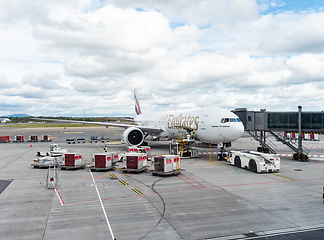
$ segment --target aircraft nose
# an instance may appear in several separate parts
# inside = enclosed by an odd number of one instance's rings
[[[244,126],[241,122],[236,124],[233,127],[233,133],[234,139],[238,139],[239,138],[243,135],[244,131]]]

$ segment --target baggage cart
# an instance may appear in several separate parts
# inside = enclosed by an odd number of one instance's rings
[[[0,136],[0,143],[5,143],[10,142],[10,136]]]
[[[84,165],[86,164],[82,163],[82,156],[81,154],[73,153],[65,153],[64,156],[63,161],[61,167],[62,170],[70,169],[71,170],[83,168],[86,166]]]
[[[114,154],[108,153],[96,153],[98,154],[94,154],[92,160],[91,165],[88,167],[92,170],[90,171],[106,171],[114,169],[116,162],[113,161]],[[117,158],[118,160],[118,155]]]
[[[38,142],[38,136],[36,135],[30,135],[28,139],[28,142]]]
[[[67,144],[75,144],[75,142],[76,144],[75,139],[71,138],[67,138],[69,139],[66,139]]]
[[[54,167],[54,164],[57,168],[62,162],[61,159],[57,157],[47,156],[43,156],[45,157],[38,157],[33,159],[33,163],[30,165],[33,166],[35,168],[43,168]]]
[[[123,158],[123,166],[122,171],[124,172],[128,172],[137,173],[146,170],[147,166],[147,154],[145,153],[136,153],[132,152],[130,153],[126,153]]]
[[[41,141],[42,142],[47,142],[51,141],[50,136],[51,135],[43,135]]]
[[[152,163],[153,165],[153,170],[152,175],[166,176],[169,175],[177,175],[181,174],[180,163],[180,156],[178,155],[159,155],[161,156],[157,156],[153,157]]]
[[[16,139],[12,142],[24,142],[24,136],[22,135],[16,135],[14,139]]]
[[[85,143],[85,139],[83,138],[78,138],[77,141],[77,143]]]

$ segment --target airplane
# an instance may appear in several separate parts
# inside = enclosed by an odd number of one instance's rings
[[[134,124],[125,124],[105,122],[99,122],[79,121],[54,119],[32,118],[38,120],[55,121],[60,122],[89,124],[102,125],[106,127],[112,126],[124,128],[123,137],[123,142],[130,146],[138,146],[143,145],[146,137],[150,135],[156,138],[177,138],[180,133],[193,132],[193,138],[203,143],[216,145],[222,149],[231,146],[231,142],[241,137],[244,132],[244,127],[238,116],[228,110],[216,107],[207,107],[190,110],[180,110],[152,113],[142,113],[140,107],[135,90],[134,92],[136,117],[134,119]]]
[[[0,118],[0,122],[3,123],[5,123],[11,121],[9,118]]]

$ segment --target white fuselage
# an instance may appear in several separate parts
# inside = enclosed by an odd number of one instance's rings
[[[227,110],[215,107],[210,107],[206,108],[202,108],[194,110],[180,111],[174,111],[152,114],[143,114],[137,115],[134,119],[136,123],[142,126],[153,127],[161,127],[164,131],[155,136],[161,137],[177,138],[179,133],[186,132],[186,129],[193,129],[195,138],[205,143],[217,144],[225,142],[231,142],[241,137],[244,131],[244,127],[237,115]]]

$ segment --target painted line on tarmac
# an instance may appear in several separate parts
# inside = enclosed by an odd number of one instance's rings
[[[63,207],[64,203],[64,202],[60,194],[57,189],[58,188],[54,188],[55,191],[60,202]]]
[[[129,184],[123,181],[124,180],[119,180],[119,182],[126,186],[127,185]]]
[[[252,185],[272,184],[289,182],[293,181],[289,179],[281,181],[266,182],[254,183],[239,184],[225,185],[212,186],[206,187],[207,186],[199,187],[198,187],[183,179],[181,180],[183,180],[195,188],[189,188],[177,190],[172,190],[165,192],[158,192],[159,195],[160,194],[178,192],[180,193],[184,191],[190,191],[200,189],[220,188],[229,187],[236,187]],[[134,197],[134,196],[123,196],[119,197],[114,197],[102,199],[102,201],[105,201],[122,199]],[[90,200],[81,202],[64,203],[64,205],[70,205],[87,203],[91,203],[99,201],[100,200]],[[310,179],[303,179],[295,180],[295,182],[302,181],[308,181],[321,180],[324,178],[314,178]],[[156,195],[157,193],[153,193],[149,194],[141,194],[135,195],[138,197],[142,197],[147,196]],[[177,176],[177,177],[181,179],[179,176]]]
[[[296,179],[290,178],[279,174],[273,173],[270,174],[274,175],[288,179],[294,181],[298,181]]]
[[[135,188],[131,189],[138,194],[141,195],[142,195],[144,194]]]
[[[63,132],[64,134],[69,133],[85,133],[83,132]]]

